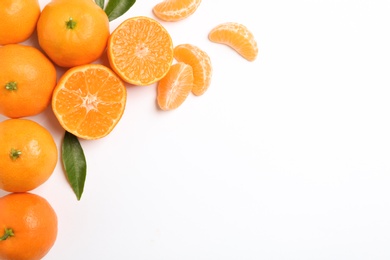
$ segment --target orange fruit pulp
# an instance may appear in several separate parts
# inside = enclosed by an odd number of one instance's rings
[[[164,21],[168,21],[172,22],[181,20],[187,18],[195,12],[199,6],[202,0],[165,0],[154,6],[153,11],[154,15],[160,19]]]
[[[163,110],[172,110],[177,108],[184,102],[191,91],[193,86],[193,80],[194,82],[192,67],[182,62],[177,63],[172,65],[169,71],[166,76],[159,81],[157,87],[158,92],[157,95],[157,99],[159,107]]]
[[[89,64],[74,67],[65,72],[59,81],[53,93],[52,102],[52,109],[59,122],[65,130],[83,139],[96,139],[101,138],[109,134],[117,124],[122,116],[126,105],[127,91],[122,81],[111,69],[100,64]]]
[[[173,46],[171,37],[167,30],[156,20],[143,16],[140,16],[127,19],[123,22],[114,30],[109,38],[107,50],[108,58],[112,69],[125,81],[134,85],[149,85],[158,81],[166,75],[173,61]]]
[[[230,47],[243,57],[249,61],[254,61],[258,54],[258,48],[257,43],[251,31],[245,26],[241,24],[233,22],[226,22],[228,23],[223,23],[216,26],[210,31],[208,36],[211,42],[224,44]]]
[[[210,58],[207,53],[198,47],[192,44],[179,44],[174,49],[174,57],[177,61],[186,63],[192,67],[194,80],[194,84],[192,89],[192,93],[197,96],[203,95],[209,87],[211,83],[212,73],[212,66]]]

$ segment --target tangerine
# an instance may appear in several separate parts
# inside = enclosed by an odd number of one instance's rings
[[[58,231],[58,221],[56,213],[53,208],[46,199],[38,195],[30,193],[12,193],[0,198],[0,259],[7,260],[38,260],[43,258],[51,249],[55,243]]]
[[[149,85],[156,82],[165,76],[168,72],[173,61],[173,45],[171,37],[167,30],[157,21],[151,18],[141,16],[127,19],[123,22],[114,30],[109,38],[107,50],[109,62],[112,68],[124,81],[136,85]]]
[[[195,12],[199,6],[202,0],[165,0],[155,5],[153,9],[153,13],[159,18],[164,21],[168,21],[172,22],[181,20],[187,18]]]
[[[44,111],[50,103],[53,90],[56,84],[56,69],[52,62],[41,52],[36,48],[19,44],[8,44],[10,45],[0,46],[0,100],[0,113],[11,118],[17,118],[31,116],[38,114]]]
[[[177,63],[172,65],[169,71],[166,76],[159,81],[157,87],[158,92],[157,95],[157,99],[159,107],[163,110],[170,110],[178,108],[186,99],[192,89],[194,80],[193,75],[192,67],[182,62]]]
[[[110,33],[109,28],[109,21],[106,14],[94,1],[88,0],[51,0],[43,9],[37,24],[37,34],[39,44],[46,54],[50,57],[53,62],[62,67],[72,67],[90,63],[96,61],[103,53],[106,47],[108,38]]]
[[[174,56],[177,61],[186,63],[192,67],[193,71],[194,82],[192,90],[192,93],[197,96],[203,95],[209,87],[211,83],[212,73],[212,66],[210,58],[208,54],[204,51],[198,47],[192,44],[179,44],[174,49]]]
[[[258,52],[258,48],[257,43],[252,32],[245,26],[241,24],[234,22],[228,22],[217,25],[213,28],[209,33],[208,37],[212,42],[224,44],[230,47],[243,57],[249,61],[253,61],[256,59]]]
[[[88,139],[96,139],[101,138],[109,134],[118,123],[124,112],[127,96],[127,92],[123,82],[112,70],[105,66],[100,64],[88,64],[74,67],[65,72],[59,81],[53,93],[52,104],[53,111],[59,122],[65,130],[81,138]]]
[[[2,0],[0,3],[0,15],[1,19],[0,28],[0,45],[3,45],[22,42],[28,39],[33,33],[36,27],[39,16],[41,12],[40,7],[38,0]]]
[[[10,192],[24,192],[32,190],[36,188],[48,180],[52,174],[56,166],[58,158],[58,153],[56,144],[50,132],[45,128],[39,124],[29,119],[8,119],[0,123],[0,189]]]

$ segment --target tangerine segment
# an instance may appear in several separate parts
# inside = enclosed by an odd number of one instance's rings
[[[54,91],[52,101],[52,108],[57,118],[64,129],[69,132],[81,138],[88,139],[96,139],[101,138],[109,134],[117,124],[122,116],[126,105],[127,91],[121,79],[110,69],[100,64],[90,64],[75,67],[67,71],[60,79]]]
[[[256,41],[253,34],[250,32],[248,28],[241,24],[233,22],[229,22],[218,25],[211,30],[208,36],[210,41],[227,45],[234,49],[237,52],[246,59],[250,61],[254,61],[256,59],[258,52],[257,42]]]
[[[170,70],[165,77],[160,80],[157,87],[158,92],[157,95],[157,99],[159,107],[163,110],[170,110],[178,108],[186,99],[192,89],[193,85],[193,74],[192,67],[182,62],[180,62],[171,66]]]
[[[109,62],[113,70],[125,81],[134,85],[149,85],[156,82],[165,76],[169,70],[173,60],[173,45],[171,37],[167,30],[157,21],[148,17],[138,16],[126,20],[119,25],[112,33],[108,42],[108,56]]]
[[[197,9],[201,2],[201,0],[166,0],[154,6],[153,11],[153,12],[156,16],[162,20],[167,21],[173,22],[174,21],[178,21],[186,18],[194,13]]]
[[[175,59],[179,62],[183,62],[191,66],[193,70],[194,84],[192,89],[192,93],[198,96],[203,94],[208,88],[211,82],[212,72],[212,67],[210,58],[206,52],[202,50],[198,47],[191,44],[179,44],[174,49],[174,55]]]

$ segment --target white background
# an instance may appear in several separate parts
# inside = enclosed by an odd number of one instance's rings
[[[110,135],[100,140],[81,141],[88,162],[88,173],[83,196],[78,202],[67,181],[60,162],[49,180],[33,192],[46,198],[58,213],[59,227],[57,242],[44,260],[124,259],[143,260],[301,260],[390,259],[390,18],[390,2],[386,0],[280,0],[264,1],[242,0],[238,1],[204,0],[194,14],[186,20],[174,23],[161,22],[172,35],[174,44],[191,43],[205,50],[211,58],[214,70],[211,87],[202,97],[190,96],[177,110],[168,112],[159,111],[156,105],[156,86],[137,87],[128,86],[128,102],[122,119]],[[254,34],[259,46],[259,57],[253,62],[248,62],[228,47],[210,42],[207,37],[209,31],[218,23],[233,21],[246,25]],[[138,1],[125,15],[111,23],[112,30],[126,18],[141,15],[153,17],[152,8],[159,0]],[[63,132],[50,109],[32,118],[50,130],[60,148]],[[35,36],[25,44],[37,44]],[[42,7],[49,1],[39,0]]]

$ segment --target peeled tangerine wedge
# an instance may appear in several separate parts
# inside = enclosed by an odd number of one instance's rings
[[[208,88],[211,82],[212,72],[212,68],[211,61],[207,53],[198,47],[191,44],[179,44],[174,49],[174,58],[179,62],[183,62],[191,66],[193,71],[194,82],[192,92],[194,95],[199,96],[203,94]]]
[[[159,107],[163,110],[172,110],[177,108],[184,102],[191,91],[193,86],[193,72],[191,66],[186,64],[182,62],[177,63],[172,65],[169,71],[165,77],[160,80],[157,86],[157,100]]]
[[[124,84],[118,76],[109,68],[99,64],[88,64],[74,67],[65,72],[59,81],[53,93],[52,100],[52,109],[59,122],[64,129],[78,137],[85,139],[96,139],[101,138],[109,134],[117,124],[122,116],[125,108],[127,95],[126,89]]]
[[[253,61],[257,58],[258,50],[257,44],[253,35],[244,25],[237,23],[232,22],[228,22],[219,25],[213,28],[210,32],[208,36],[210,41],[227,45],[231,47],[243,57],[249,61]]]
[[[162,20],[172,22],[181,20],[186,18],[194,13],[197,9],[201,2],[201,0],[166,0],[154,6],[153,12],[156,16]]]

